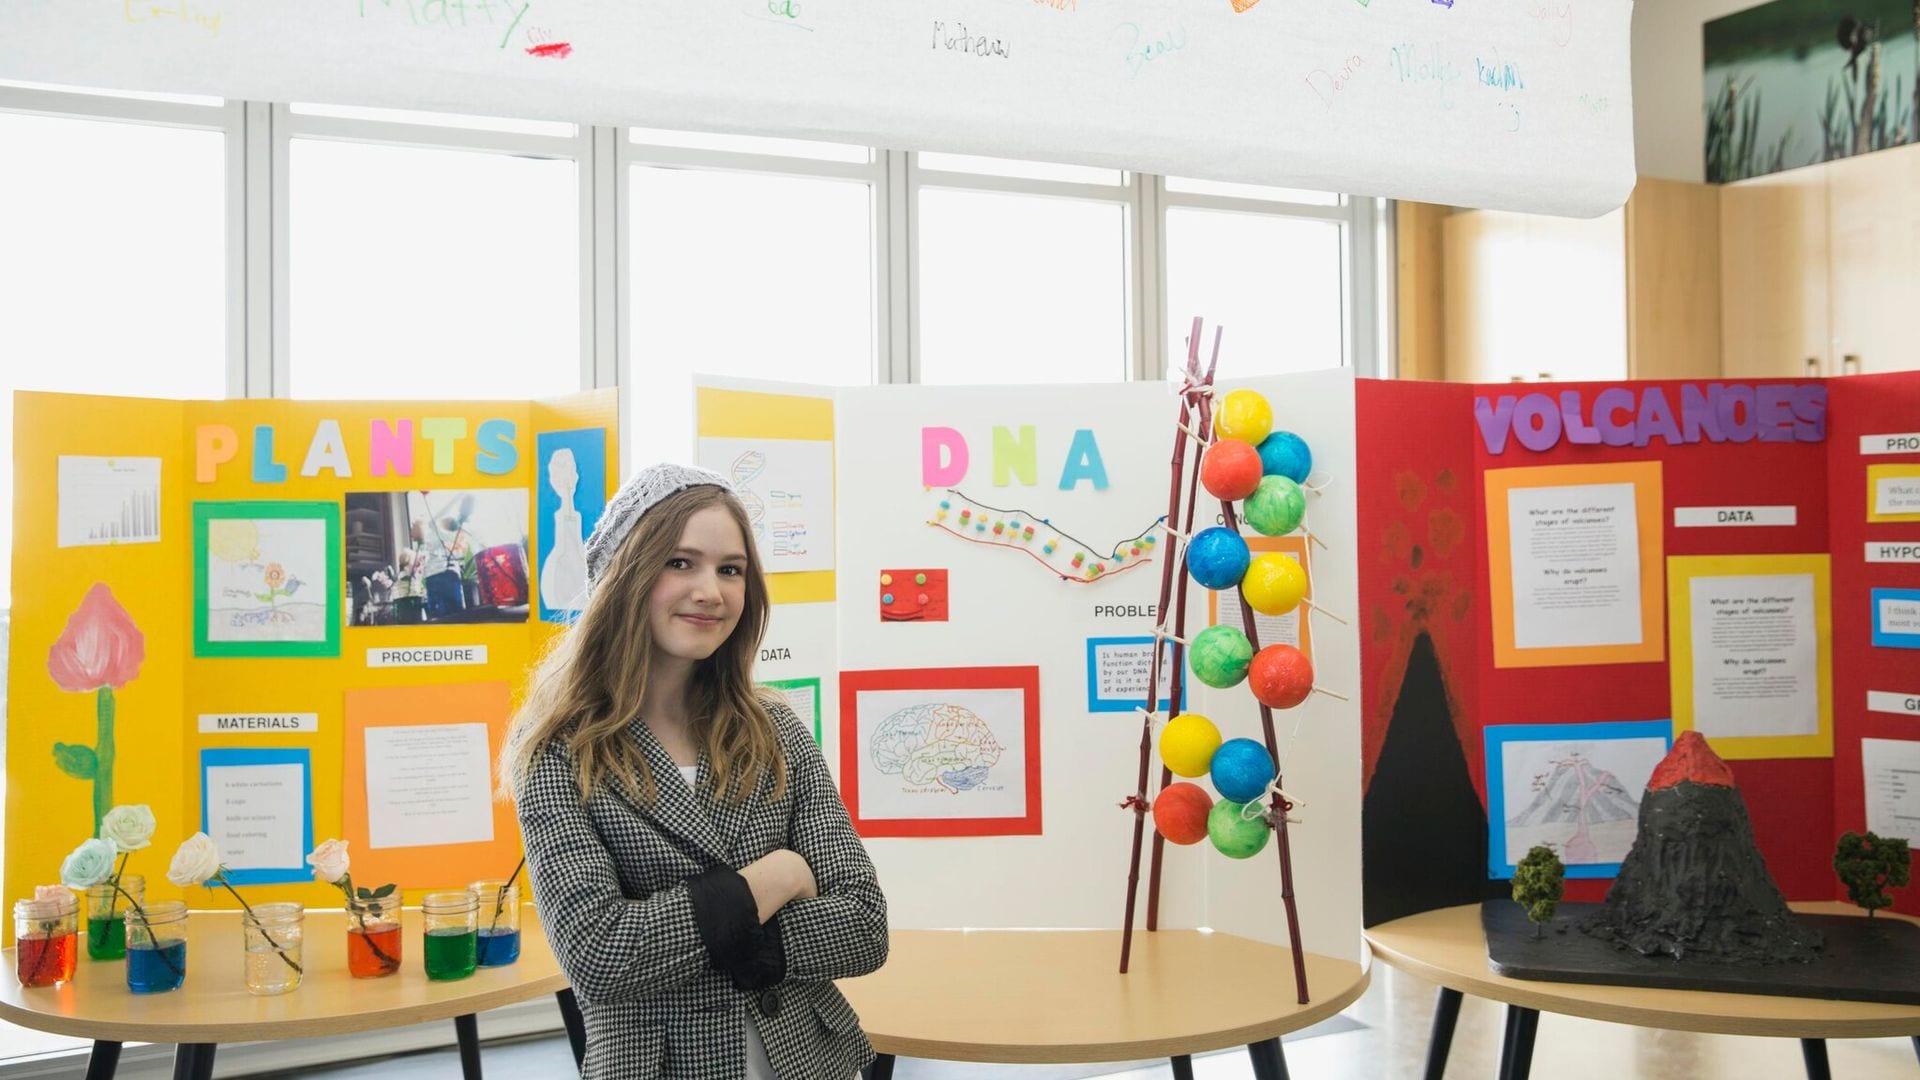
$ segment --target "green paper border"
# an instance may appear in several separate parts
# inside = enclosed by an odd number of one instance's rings
[[[338,502],[265,500],[240,501],[199,501],[193,502],[194,656],[214,658],[338,657],[341,653],[343,555],[341,506]],[[235,519],[320,520],[326,524],[326,580],[321,586],[326,597],[326,640],[313,642],[211,642],[207,636],[208,569],[206,561],[210,521]]]
[[[763,680],[762,685],[772,688],[783,690],[806,687],[811,687],[814,692],[813,736],[817,746],[823,744],[822,721],[823,704],[821,698],[822,690],[820,677],[808,677],[777,680]]]

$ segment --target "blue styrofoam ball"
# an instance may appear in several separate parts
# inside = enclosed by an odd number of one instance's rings
[[[1213,785],[1222,798],[1238,803],[1246,803],[1259,798],[1276,777],[1276,770],[1273,760],[1261,743],[1247,738],[1237,738],[1223,743],[1212,759],[1211,778]]]
[[[1270,476],[1283,476],[1297,483],[1304,483],[1312,468],[1312,455],[1308,444],[1299,436],[1289,431],[1273,431],[1257,448],[1262,461],[1263,473]]]
[[[1237,587],[1250,565],[1251,555],[1246,541],[1236,532],[1216,525],[1194,535],[1187,551],[1187,566],[1194,579],[1206,588],[1220,590]]]

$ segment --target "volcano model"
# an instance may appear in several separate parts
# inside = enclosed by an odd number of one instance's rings
[[[1811,962],[1822,945],[1821,933],[1797,921],[1768,873],[1756,846],[1747,812],[1731,771],[1696,731],[1684,732],[1653,774],[1640,805],[1637,836],[1602,907],[1579,926],[1583,932],[1648,956],[1665,955],[1681,960],[1743,965]]]

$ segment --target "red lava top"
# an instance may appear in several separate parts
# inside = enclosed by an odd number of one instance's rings
[[[1662,790],[1685,780],[1697,784],[1732,788],[1737,786],[1731,769],[1711,748],[1707,742],[1697,731],[1687,730],[1679,736],[1669,753],[1655,769],[1648,783],[1648,791]]]

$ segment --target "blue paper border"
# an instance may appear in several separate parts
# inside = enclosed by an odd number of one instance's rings
[[[209,819],[207,800],[208,769],[218,767],[297,764],[301,766],[303,794],[302,862],[299,866],[227,870],[226,879],[235,885],[298,883],[312,881],[311,868],[305,865],[303,857],[314,849],[313,797],[311,748],[207,748],[200,751],[201,799],[200,831],[208,833]]]
[[[1098,698],[1097,651],[1101,646],[1151,644],[1155,639],[1150,635],[1087,638],[1085,651],[1087,710],[1091,713],[1130,713],[1143,704],[1136,699],[1121,701],[1106,700]],[[1163,640],[1162,645],[1168,652],[1163,664],[1172,667],[1172,642]],[[1186,684],[1184,669],[1175,674],[1184,700]],[[1163,696],[1156,705],[1156,709],[1165,710],[1171,708],[1171,699]]]
[[[1508,742],[1554,741],[1573,739],[1598,740],[1662,737],[1670,751],[1673,742],[1672,719],[1657,720],[1559,724],[1494,725],[1484,729],[1486,784],[1488,808],[1488,867],[1490,880],[1510,880],[1517,871],[1516,862],[1508,859],[1505,848],[1504,749]],[[1618,875],[1620,863],[1569,865],[1565,866],[1565,878],[1610,878]]]
[[[578,609],[556,609],[548,607],[540,597],[538,575],[553,547],[554,539],[551,522],[561,503],[548,482],[548,464],[557,451],[564,448],[573,451],[578,477],[574,499],[575,508],[581,515],[582,540],[591,535],[604,511],[606,502],[606,453],[607,433],[604,427],[536,432],[536,473],[533,479],[535,494],[535,547],[532,591],[540,622],[568,624],[579,614]]]
[[[1885,600],[1902,600],[1920,602],[1920,590],[1891,588],[1873,588],[1870,594],[1870,614],[1873,646],[1909,649],[1920,649],[1920,634],[1881,633],[1880,605]]]

